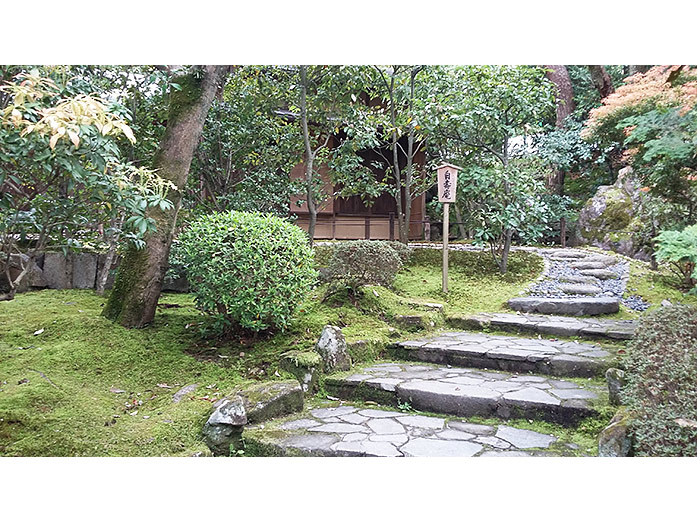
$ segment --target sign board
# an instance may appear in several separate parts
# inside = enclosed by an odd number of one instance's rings
[[[438,200],[442,203],[454,203],[456,200],[456,193],[457,175],[459,168],[450,164],[443,164],[437,168],[438,180]]]

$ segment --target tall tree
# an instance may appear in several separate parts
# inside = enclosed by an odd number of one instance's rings
[[[556,86],[556,118],[555,127],[562,128],[568,116],[572,114],[576,107],[574,100],[574,92],[569,74],[565,65],[546,65],[546,77]],[[554,168],[547,180],[547,186],[553,194],[562,194],[564,182],[564,171],[558,168]]]
[[[573,113],[576,107],[574,100],[574,93],[570,77],[565,65],[545,65],[546,73],[547,78],[556,86],[556,127],[562,127],[566,118]]]
[[[605,98],[614,92],[614,88],[610,76],[603,65],[587,65],[594,85],[600,94],[601,98]]]
[[[143,327],[153,321],[162,286],[178,212],[181,205],[182,189],[186,183],[193,154],[202,132],[206,115],[228,66],[197,66],[175,73],[170,84],[170,101],[165,133],[151,165],[163,179],[173,183],[178,188],[170,192],[169,197],[174,206],[170,209],[155,208],[149,211],[148,217],[156,223],[156,230],[146,235],[145,246],[141,248],[129,247],[119,268],[112,292],[103,312],[104,316],[118,322],[127,327]]]
[[[526,149],[525,134],[537,134],[549,118],[553,105],[553,87],[539,68],[524,66],[469,66],[455,69],[451,77],[453,83],[449,89],[449,93],[460,93],[441,100],[442,117],[448,121],[442,131],[450,141],[450,148],[453,160],[464,166],[474,160],[481,165],[499,164],[501,185],[499,200],[512,201],[520,188],[515,185],[522,182],[515,175],[515,168],[509,170],[509,164],[514,157],[525,155]],[[502,273],[506,273],[509,254],[516,223],[519,217],[511,216],[501,228],[501,238],[496,240],[492,251]]]

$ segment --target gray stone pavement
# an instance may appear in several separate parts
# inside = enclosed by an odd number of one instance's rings
[[[360,399],[393,403],[406,402],[418,410],[461,416],[472,416],[537,419],[568,425],[574,424],[584,417],[596,414],[592,403],[606,393],[603,388],[545,376],[523,375],[493,371],[477,370],[438,365],[421,365],[392,362],[357,368],[354,373],[343,377],[331,376],[326,378],[325,387],[332,395],[345,399]]]
[[[393,345],[390,349],[395,358],[467,367],[494,369],[523,373],[532,372],[557,376],[584,377],[602,376],[614,361],[611,353],[594,344],[567,341],[527,338],[466,332],[444,332],[439,335],[421,339],[400,342]]]
[[[575,336],[591,338],[604,338],[620,340],[627,340],[632,338],[637,322],[633,320],[605,320],[590,318],[576,318],[566,316],[506,313],[480,313],[467,316],[448,316],[448,322],[461,328],[480,330],[486,328],[493,328],[508,331],[523,331],[570,337]]]
[[[559,455],[547,449],[558,440],[556,436],[507,426],[474,424],[463,421],[388,410],[366,409],[350,406],[311,409],[303,417],[289,421],[280,420],[272,431],[266,430],[261,426],[249,426],[244,437],[253,440],[258,438],[285,454],[290,453],[325,456],[442,457]]]

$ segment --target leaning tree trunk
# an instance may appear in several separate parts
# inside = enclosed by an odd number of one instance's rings
[[[157,230],[146,235],[144,248],[129,247],[119,267],[112,292],[102,314],[126,327],[143,327],[153,321],[165,274],[178,211],[181,205],[182,191],[186,183],[193,154],[202,132],[205,119],[223,74],[228,66],[203,66],[190,72],[173,77],[173,82],[179,84],[180,89],[171,91],[167,125],[164,136],[153,160],[153,167],[162,178],[173,183],[178,189],[169,191],[168,198],[173,204],[172,210],[163,211],[158,207],[150,208],[147,215],[155,221]]]
[[[600,94],[601,98],[605,98],[614,92],[614,88],[610,76],[602,65],[587,65],[590,72],[592,81],[594,85]]]

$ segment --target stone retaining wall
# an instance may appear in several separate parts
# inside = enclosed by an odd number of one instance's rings
[[[53,289],[96,289],[97,280],[106,262],[106,255],[94,253],[70,253],[66,255],[59,252],[48,252],[40,256],[36,261],[36,267],[25,277],[19,290],[21,292],[46,288]],[[188,292],[189,288],[188,283],[185,278],[174,280],[166,277],[163,287],[163,291]],[[120,261],[118,256],[113,261],[106,285],[107,290],[112,287],[116,270]]]

